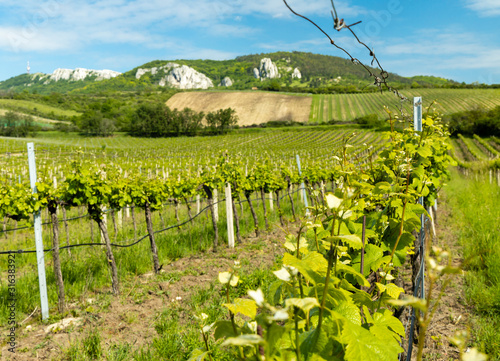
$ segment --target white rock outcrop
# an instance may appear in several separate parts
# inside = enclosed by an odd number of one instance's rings
[[[300,70],[297,68],[296,68],[293,70],[292,77],[293,78],[301,79],[302,76]]]
[[[221,81],[219,85],[217,86],[220,86],[229,87],[233,85],[233,81],[228,77],[224,77]]]
[[[188,66],[170,62],[165,65],[159,67],[147,68],[139,68],[136,72],[135,79],[140,79],[144,74],[149,73],[155,75],[161,71],[162,71],[166,74],[159,81],[159,86],[168,86],[180,89],[207,89],[214,86],[210,78]]]
[[[198,72],[192,68],[185,65],[172,69],[165,79],[165,82],[174,88],[183,89],[207,89],[213,87],[213,83],[208,77],[203,74]]]
[[[50,76],[48,80],[51,81],[58,81],[62,80],[75,81],[79,81],[84,80],[88,77],[95,76],[97,81],[105,79],[110,79],[116,77],[122,73],[110,70],[95,70],[82,68],[72,69],[63,69],[59,68],[54,71]]]
[[[152,75],[156,75],[158,72],[162,70],[168,73],[170,69],[175,67],[179,67],[180,65],[176,63],[174,63],[170,62],[160,67],[146,68],[139,68],[136,72],[136,76],[135,74],[136,79],[140,79],[143,75],[147,73],[151,73]]]
[[[259,68],[260,78],[267,78],[271,79],[275,78],[279,78],[280,76],[278,69],[275,63],[274,64],[270,58],[264,58],[262,59],[261,59]]]
[[[269,79],[277,78],[281,77],[277,65],[269,58],[262,58],[260,62],[259,68],[254,68],[253,70],[253,74],[255,78],[263,80],[266,78]],[[290,70],[291,72],[291,67]]]

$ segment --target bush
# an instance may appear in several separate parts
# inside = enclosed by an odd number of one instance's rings
[[[100,111],[89,110],[84,113],[80,121],[80,126],[79,126],[81,134],[87,136],[100,136],[105,137],[112,136],[116,129],[114,121],[110,119],[104,117]]]
[[[0,118],[0,135],[4,136],[13,137],[19,137],[36,136],[36,128],[33,121],[32,117],[20,115],[11,111],[8,111],[3,118]]]
[[[189,108],[185,108],[181,111],[176,109],[172,110],[162,103],[156,104],[144,104],[138,107],[131,117],[129,132],[133,136],[162,137],[188,135],[197,135],[202,128],[202,121],[204,116],[204,112],[198,113]]]
[[[215,112],[208,113],[206,117],[207,125],[211,130],[212,132],[222,134],[227,133],[228,130],[236,125],[238,118],[235,110],[231,108],[225,109],[220,109]]]
[[[79,131],[78,130],[78,127],[71,123],[59,122],[57,122],[54,127],[55,130],[66,133]]]
[[[486,110],[480,107],[477,107],[471,110],[455,113],[444,117],[445,122],[448,123],[451,135],[463,134],[464,135],[471,135],[476,134],[483,137],[494,136],[500,136],[500,105],[490,110]]]
[[[383,126],[384,124],[383,120],[379,119],[377,115],[375,114],[370,114],[354,119],[354,122],[360,125],[361,127],[366,128],[377,128]]]

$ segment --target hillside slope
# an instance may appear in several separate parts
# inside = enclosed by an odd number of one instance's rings
[[[168,100],[166,104],[170,107],[182,109],[188,107],[196,111],[202,111],[206,112],[215,111],[219,109],[231,108],[235,109],[238,119],[238,125],[245,126],[279,120],[292,120],[300,122],[308,122],[312,100],[312,96],[301,96],[287,95],[278,93],[256,92],[182,92],[176,94]]]
[[[136,67],[122,74],[116,72],[89,70],[80,68],[75,70],[58,69],[52,74],[23,74],[0,82],[0,90],[19,92],[25,90],[42,94],[75,92],[82,93],[152,90],[168,88],[179,89],[201,89],[225,87],[235,90],[248,90],[255,88],[266,90],[284,90],[288,91],[342,93],[376,90],[372,85],[373,81],[364,69],[343,58],[303,52],[276,52],[241,56],[231,60],[156,60]],[[444,86],[457,83],[440,78],[438,83],[431,77],[407,78],[390,73],[389,78],[390,84],[404,89],[416,84],[424,86]],[[64,76],[56,76],[58,71],[64,71]]]

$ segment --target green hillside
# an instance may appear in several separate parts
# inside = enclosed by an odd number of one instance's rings
[[[189,66],[210,78],[216,88],[224,77],[230,77],[233,82],[231,89],[238,90],[245,90],[255,88],[266,90],[296,92],[329,93],[345,93],[370,92],[378,90],[370,84],[373,82],[368,73],[361,67],[354,64],[350,61],[339,57],[301,52],[275,52],[271,53],[241,56],[231,60],[156,60],[136,67],[115,78],[97,81],[95,77],[88,77],[84,80],[74,81],[67,80],[47,81],[47,77],[40,73],[30,74],[24,74],[11,78],[0,83],[0,91],[20,92],[25,91],[42,94],[61,93],[84,93],[91,94],[103,92],[157,90],[161,88],[158,84],[161,78],[168,74],[161,67],[170,62]],[[443,79],[431,77],[422,77],[406,78],[392,73],[388,76],[392,86],[399,88],[409,88],[413,85],[435,87],[450,86],[457,83]],[[258,68],[262,58],[269,58],[277,65],[281,78],[259,80],[255,78],[253,72],[254,68]],[[136,79],[137,69],[149,69],[157,67],[157,73],[148,72]],[[292,71],[296,67],[301,73],[301,79],[292,77]]]

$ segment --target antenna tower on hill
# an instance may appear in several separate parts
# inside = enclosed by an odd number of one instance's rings
[[[29,62],[29,60],[27,63],[27,74],[30,74],[30,68],[31,70]]]

